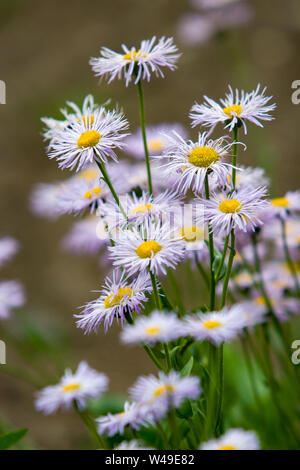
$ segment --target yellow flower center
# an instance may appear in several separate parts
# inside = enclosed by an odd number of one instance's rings
[[[203,326],[208,329],[212,329],[220,327],[222,324],[221,322],[214,320],[208,320],[203,323]]]
[[[255,301],[258,305],[265,305],[266,303],[265,299],[263,298],[265,297],[260,296],[256,298]]]
[[[198,240],[203,240],[204,234],[204,232],[202,228],[194,226],[186,226],[184,227],[183,227],[180,234],[186,242],[194,242]]]
[[[69,383],[71,384],[64,385],[62,388],[63,392],[67,392],[75,390],[78,390],[80,388],[80,384],[78,383]]]
[[[124,288],[119,288],[117,294],[111,294],[105,298],[104,303],[106,309],[111,308],[121,303],[122,299],[126,296],[131,297],[133,293],[131,288],[127,287],[122,287]]]
[[[156,389],[154,393],[155,396],[160,396],[164,393],[166,392],[170,392],[174,391],[174,387],[171,385],[168,384],[161,386]]]
[[[137,249],[136,250],[137,255],[141,258],[150,258],[154,255],[158,253],[162,248],[160,244],[155,241],[149,240],[151,241],[146,241],[139,245]]]
[[[223,109],[223,112],[227,115],[231,117],[234,116],[239,116],[242,111],[242,106],[237,104],[233,104],[235,105],[228,106]]]
[[[154,139],[147,141],[147,142],[149,150],[154,151],[159,151],[163,150],[164,146],[163,141],[160,139]]]
[[[236,450],[236,447],[232,445],[224,445],[220,447],[219,446],[218,450]]]
[[[147,56],[147,54],[144,54],[144,57],[141,50],[135,51],[137,50],[133,49],[127,53],[123,55],[123,59],[128,61],[135,60],[133,61],[137,61],[143,56],[145,59]]]
[[[234,199],[223,200],[219,205],[219,210],[223,212],[224,213],[232,213],[239,212],[242,206],[240,202],[238,200]]]
[[[87,126],[91,124],[91,126],[94,122],[94,115],[89,115],[91,116],[84,116],[80,119],[77,120],[77,122],[81,122],[81,121]]]
[[[150,202],[149,204],[147,204],[141,205],[135,208],[131,209],[132,212],[143,213],[145,213],[154,207],[153,206]]]
[[[91,199],[94,195],[98,195],[102,192],[102,188],[100,187],[96,187],[91,190],[89,190],[84,194],[84,198],[87,199]]]
[[[158,327],[153,326],[151,327],[147,327],[145,331],[146,331],[146,334],[152,335],[156,335],[155,334],[160,332],[160,328]]]
[[[94,130],[88,130],[81,134],[82,135],[78,138],[77,143],[78,148],[84,148],[93,147],[98,144],[99,140],[100,142],[101,137],[100,133]]]
[[[205,146],[201,146],[203,147],[197,147],[192,150],[188,158],[190,163],[197,167],[207,168],[208,167],[213,163],[217,162],[220,158],[217,152],[212,148]]]
[[[92,168],[89,168],[79,173],[79,177],[87,181],[92,181],[98,176],[98,172],[96,169]]]
[[[288,199],[284,197],[279,197],[281,198],[275,198],[271,200],[272,205],[276,207],[288,207],[289,205],[289,201]]]

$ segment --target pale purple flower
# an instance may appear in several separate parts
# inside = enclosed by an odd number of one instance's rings
[[[5,319],[9,318],[11,311],[16,308],[21,307],[25,304],[25,296],[24,289],[21,283],[17,281],[13,280],[8,280],[0,282],[0,319]]]
[[[1,267],[7,262],[17,253],[19,249],[19,245],[18,241],[11,237],[4,237],[0,239],[0,267]]]

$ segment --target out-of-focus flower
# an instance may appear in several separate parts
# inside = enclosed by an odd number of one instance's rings
[[[204,215],[204,220],[209,223],[213,232],[224,236],[229,234],[232,229],[238,229],[244,231],[254,230],[257,226],[263,224],[259,217],[259,212],[268,205],[267,201],[262,199],[266,194],[266,187],[260,187],[256,188],[250,187],[244,187],[238,191],[234,191],[230,194],[222,193],[215,195],[209,200],[197,198],[205,206]]]
[[[107,229],[101,218],[92,216],[82,220],[76,221],[73,225],[69,233],[66,234],[62,241],[62,246],[65,250],[79,254],[85,254],[83,253],[93,254],[97,253],[102,247],[109,243],[109,237]]]
[[[99,434],[104,434],[110,437],[118,433],[123,434],[127,425],[130,429],[139,430],[141,427],[149,425],[148,416],[145,414],[144,409],[134,402],[132,403],[126,402],[124,406],[124,410],[122,412],[114,414],[109,413],[105,416],[102,416],[96,420],[98,424],[98,430]]]
[[[239,189],[245,186],[250,187],[258,187],[263,186],[268,187],[270,181],[268,177],[266,176],[264,168],[256,167],[246,167],[241,165],[237,168],[236,179],[236,188]],[[231,176],[230,179],[231,182]]]
[[[147,448],[143,442],[135,440],[131,440],[133,441],[124,441],[116,447],[115,446],[115,450],[129,450],[155,450],[152,448],[148,447]]]
[[[15,308],[22,307],[25,303],[25,295],[23,286],[18,281],[10,280],[0,282],[0,319],[6,319],[10,317],[11,311]]]
[[[182,323],[174,313],[166,312],[161,312],[155,309],[149,317],[143,316],[139,317],[135,322],[134,325],[127,325],[121,333],[121,340],[127,344],[136,344],[143,343],[154,344],[158,342],[167,342],[175,340],[181,336],[182,328]]]
[[[148,300],[147,295],[152,289],[150,279],[148,273],[141,274],[133,280],[129,280],[124,273],[119,270],[114,270],[111,278],[106,277],[104,286],[100,292],[100,297],[93,301],[86,303],[81,314],[74,316],[80,320],[77,320],[77,327],[84,329],[87,334],[94,330],[96,331],[100,324],[103,323],[105,331],[112,325],[114,318],[123,325],[126,319],[126,315],[131,316],[133,311],[140,312],[143,304]]]
[[[174,268],[180,262],[184,255],[184,245],[181,238],[173,236],[169,224],[154,223],[151,221],[145,223],[137,229],[134,226],[131,230],[121,231],[120,229],[119,235],[114,246],[108,248],[110,252],[110,258],[113,259],[113,264],[117,266],[123,266],[130,276],[139,271],[143,272],[148,269],[153,273],[158,273],[166,274],[167,267]]]
[[[38,411],[41,411],[45,414],[51,414],[57,411],[60,406],[63,409],[68,409],[72,407],[74,400],[80,409],[84,409],[88,398],[98,398],[106,391],[108,384],[108,378],[102,373],[100,373],[89,367],[87,363],[83,361],[79,365],[77,371],[73,374],[71,370],[67,369],[64,375],[58,384],[53,386],[48,386],[37,393],[35,404]]]
[[[32,212],[36,215],[47,219],[52,221],[57,219],[62,213],[58,210],[58,198],[61,192],[63,187],[63,183],[37,183],[34,187],[30,196],[30,208]]]
[[[175,133],[168,137],[168,146],[161,156],[157,157],[160,163],[166,177],[173,176],[175,180],[176,191],[185,193],[190,189],[197,193],[204,193],[204,183],[206,175],[214,176],[217,184],[225,186],[229,184],[228,179],[232,168],[231,164],[225,162],[224,159],[228,154],[228,150],[232,144],[227,144],[226,138],[222,137],[216,140],[208,139],[207,133],[199,134],[197,142],[190,141],[186,141],[179,135]]]
[[[109,83],[116,78],[120,79],[124,78],[127,87],[133,78],[137,84],[141,79],[149,81],[153,72],[157,76],[165,77],[162,68],[167,68],[173,71],[176,67],[176,63],[180,55],[176,46],[173,42],[173,38],[161,37],[155,45],[156,38],[155,36],[150,40],[143,40],[137,50],[134,46],[130,50],[126,45],[122,45],[123,53],[114,52],[110,49],[103,47],[100,52],[100,57],[96,58],[91,58],[90,64],[96,76],[105,77]]]
[[[244,128],[245,133],[247,133],[246,120],[258,126],[263,127],[261,121],[269,121],[274,118],[269,113],[275,109],[276,104],[268,104],[272,98],[265,96],[266,87],[261,92],[259,84],[254,92],[246,93],[244,90],[240,91],[236,88],[235,93],[229,85],[229,93],[227,93],[225,99],[221,99],[220,104],[208,97],[204,96],[205,103],[200,105],[196,103],[191,110],[190,117],[192,120],[192,126],[201,125],[214,128],[219,123],[223,123],[231,132],[236,125],[242,124]]]
[[[149,125],[146,127],[147,143],[148,150],[150,155],[156,155],[160,154],[165,150],[168,143],[167,135],[174,131],[178,134],[185,138],[186,138],[187,134],[185,127],[178,123],[163,123],[156,125]],[[132,155],[137,158],[141,159],[145,159],[145,154],[143,141],[141,129],[139,128],[136,132],[127,137],[124,142],[127,144],[126,150],[128,154]]]
[[[250,431],[246,431],[242,429],[230,429],[223,435],[217,439],[213,439],[205,443],[200,446],[200,450],[259,450],[260,446],[259,441],[257,436],[254,432]]]
[[[241,315],[243,315],[246,327],[250,328],[258,324],[262,323],[266,321],[267,312],[264,306],[256,302],[254,302],[250,300],[251,301],[243,301],[238,303],[239,308],[241,313]]]
[[[18,252],[19,248],[19,243],[14,238],[10,237],[4,237],[0,239],[0,267],[1,267],[7,262]]]
[[[117,162],[117,157],[114,150],[116,148],[121,149],[125,146],[121,141],[127,134],[123,133],[128,127],[128,123],[123,114],[116,111],[107,111],[102,107],[92,113],[90,113],[80,120],[72,120],[66,128],[57,131],[54,138],[50,142],[48,155],[50,159],[55,158],[58,162],[59,167],[63,169],[67,168],[71,170],[77,167],[77,171],[97,161],[106,163],[108,156]]]
[[[207,340],[218,346],[223,342],[229,342],[236,337],[242,330],[246,326],[244,317],[238,304],[237,304],[230,309],[226,308],[226,307],[219,311],[195,314],[185,317],[185,324],[184,333],[193,337],[197,340]]]
[[[300,210],[300,189],[295,191],[290,191],[285,194],[285,196],[271,199],[271,206],[267,209],[271,216],[278,217],[282,219],[286,219],[290,216],[295,214],[299,214]]]
[[[289,318],[289,314],[294,314],[298,315],[300,312],[300,300],[296,298],[283,296],[281,289],[268,284],[267,286],[268,292],[268,298],[271,303],[273,311],[276,316],[281,322],[286,322]],[[254,293],[253,300],[257,305],[265,308],[266,312],[268,312],[268,307],[265,298],[259,293]]]

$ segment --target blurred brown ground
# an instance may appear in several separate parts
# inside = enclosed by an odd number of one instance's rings
[[[0,78],[7,84],[7,104],[0,106],[1,169],[0,174],[0,206],[1,234],[8,234],[20,239],[22,249],[15,261],[0,274],[2,278],[18,278],[24,282],[28,294],[27,313],[39,323],[63,328],[71,336],[72,366],[82,359],[87,359],[92,366],[107,373],[111,380],[111,391],[124,393],[138,374],[150,372],[152,366],[142,351],[120,347],[117,327],[107,334],[85,336],[75,328],[72,316],[78,306],[93,297],[88,291],[99,288],[104,272],[100,272],[97,260],[86,257],[73,257],[60,251],[59,242],[73,222],[68,216],[53,224],[33,217],[28,210],[28,195],[33,184],[40,181],[50,181],[68,176],[59,171],[55,162],[46,157],[41,132],[40,116],[58,116],[57,111],[67,99],[80,102],[85,94],[92,93],[100,103],[110,96],[114,103],[122,104],[134,130],[138,122],[136,91],[133,86],[125,90],[123,83],[117,81],[109,86],[104,83],[99,86],[88,65],[89,56],[96,56],[102,44],[117,50],[121,43],[134,44],[153,35],[176,35],[175,25],[180,15],[189,9],[188,2],[181,0],[116,0],[109,2],[97,0],[80,1],[76,0],[0,0]],[[299,119],[300,107],[291,104],[291,82],[299,77],[300,5],[298,0],[251,1],[256,11],[255,20],[245,28],[232,31],[226,41],[214,40],[202,47],[188,47],[178,43],[183,54],[177,72],[167,74],[166,80],[155,79],[145,86],[147,122],[180,121],[188,125],[188,112],[195,99],[199,101],[204,93],[214,98],[222,97],[228,84],[251,90],[259,82],[266,85],[278,104],[275,122],[265,124],[265,130],[252,127],[249,137],[242,139],[249,145],[247,156],[240,159],[247,164],[265,166],[273,177],[272,192],[279,196],[289,189],[296,189],[299,185]],[[74,416],[68,414],[45,418],[34,411],[31,388],[0,374],[0,414],[15,428],[29,426],[31,439],[41,448],[76,448],[85,432]],[[14,356],[8,342],[8,361]]]

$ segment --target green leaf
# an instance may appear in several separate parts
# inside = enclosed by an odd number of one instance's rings
[[[194,359],[192,355],[181,371],[181,375],[186,376],[190,375],[191,372],[193,367],[194,361]]]
[[[4,450],[8,449],[18,442],[21,439],[25,436],[29,429],[25,428],[23,429],[7,433],[0,436],[0,450]]]
[[[179,352],[180,348],[180,346],[176,346],[171,350],[170,354],[170,358],[171,364],[174,369],[178,369],[179,364],[178,363],[177,352]]]
[[[215,251],[214,263],[213,264],[213,269],[215,273],[215,277],[216,276],[221,262],[222,256],[222,255],[218,250],[217,252]],[[225,275],[226,271],[226,264],[224,260],[223,266],[216,282],[220,281]]]
[[[187,400],[182,403],[182,405],[176,411],[177,416],[181,418],[189,418],[193,416],[193,412],[190,401],[188,400]]]

